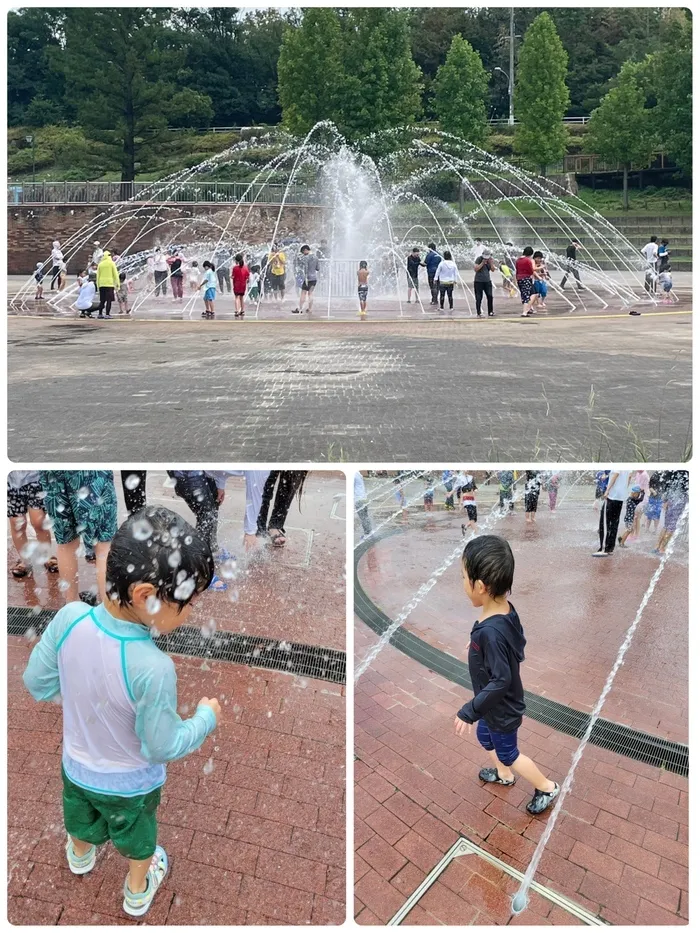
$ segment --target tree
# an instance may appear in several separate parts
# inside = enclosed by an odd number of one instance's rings
[[[444,131],[461,136],[477,146],[484,146],[488,131],[486,101],[488,90],[488,78],[479,55],[466,39],[457,34],[453,39],[445,63],[438,70],[434,84],[435,92],[434,107]]]
[[[607,160],[621,163],[623,168],[623,207],[628,210],[628,174],[633,165],[648,166],[654,147],[655,135],[651,119],[652,110],[645,108],[646,95],[639,81],[639,66],[631,61],[623,65],[615,85],[603,99],[600,106],[593,111],[588,127],[587,140],[588,146],[598,155]]]
[[[563,120],[569,104],[569,93],[566,83],[568,58],[549,13],[541,13],[527,30],[524,37],[518,61],[514,99],[515,116],[518,121],[515,136],[515,148],[532,162],[541,166],[542,175],[546,173],[546,166],[563,158],[566,148],[568,136]]]
[[[301,23],[296,26],[290,25],[284,32],[278,63],[279,98],[282,109],[283,122],[290,132],[301,135],[307,133],[318,122],[325,119],[338,120],[341,110],[341,98],[344,91],[345,75],[342,60],[343,37],[339,18],[334,8],[309,8],[304,11]]]
[[[57,120],[64,116],[63,102],[64,84],[61,76],[52,69],[52,53],[61,49],[60,40],[62,32],[63,11],[57,8],[26,8],[8,12],[8,125],[21,125],[27,120],[27,109],[37,96],[47,105],[44,109],[44,116],[50,106]],[[38,117],[39,110],[35,110],[34,119]]]
[[[685,174],[691,175],[692,167],[692,27],[689,19],[684,15],[687,11],[673,10],[676,15],[667,28],[663,49],[652,58],[652,78],[657,103],[653,111],[653,118],[659,133],[661,144]]]
[[[357,140],[375,132],[413,122],[420,111],[421,76],[411,56],[406,11],[381,8],[355,8],[344,10],[333,8],[307,8],[300,23],[286,29],[278,64],[280,102],[283,110],[283,122],[295,134],[307,133],[320,120],[332,120],[349,139]]]
[[[78,116],[86,135],[101,144],[112,162],[120,167],[122,181],[133,181],[137,170],[144,171],[157,159],[159,146],[165,139],[169,119],[184,119],[189,125],[198,123],[197,111],[204,116],[211,110],[211,99],[195,92],[184,94],[178,84],[178,71],[184,63],[184,55],[178,47],[177,35],[168,28],[166,8],[67,8],[65,24],[65,49],[61,62],[67,85],[67,94],[78,102]]]

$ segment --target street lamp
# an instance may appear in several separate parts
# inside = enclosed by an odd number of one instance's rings
[[[508,125],[513,126],[514,122],[513,92],[514,88],[514,57],[515,39],[521,37],[515,35],[514,28],[514,7],[510,7],[510,14],[509,43],[509,72],[507,73],[501,68],[497,66],[494,70],[502,72],[508,78],[509,112]]]
[[[35,184],[35,135],[27,135],[25,138],[27,142],[31,144],[32,150],[32,184]]]
[[[506,71],[498,66],[496,66],[493,73],[500,72],[507,78],[508,82],[509,111],[508,125],[514,125],[513,100],[513,90],[510,77]]]

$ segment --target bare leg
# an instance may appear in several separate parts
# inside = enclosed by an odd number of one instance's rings
[[[106,602],[106,565],[107,557],[110,547],[111,542],[99,542],[95,544],[96,564],[97,582],[99,597],[102,602]]]
[[[492,750],[487,753],[492,763],[496,768],[500,779],[506,781],[513,781],[515,776],[514,775],[510,768],[502,764],[497,757],[495,750]]]
[[[80,840],[76,839],[76,837],[70,836],[75,854],[79,857],[85,856],[92,846],[92,843],[85,842]]]
[[[554,782],[546,778],[533,761],[521,753],[511,767],[518,774],[527,780],[539,790],[549,794],[556,787]]]
[[[26,516],[21,516],[13,517],[9,519],[13,544],[20,558],[24,560],[23,556],[26,552],[28,541],[26,532],[27,524],[27,520]]]
[[[148,859],[139,861],[130,859],[129,864],[128,887],[133,894],[146,892],[146,880],[152,857]]]
[[[66,603],[78,601],[79,597],[79,575],[77,555],[80,539],[76,538],[66,544],[57,544],[57,555],[60,580],[66,584],[65,595]]]
[[[50,549],[52,544],[51,534],[49,530],[43,527],[46,519],[46,513],[41,509],[29,509],[29,518],[36,535],[37,540],[46,546]]]

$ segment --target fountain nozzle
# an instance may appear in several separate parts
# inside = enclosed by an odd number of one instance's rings
[[[528,904],[528,900],[525,892],[519,891],[512,897],[512,912],[516,915],[522,913],[526,908]]]

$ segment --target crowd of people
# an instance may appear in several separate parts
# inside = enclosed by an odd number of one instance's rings
[[[641,251],[645,261],[645,290],[651,296],[655,296],[661,287],[663,294],[662,303],[673,304],[677,299],[673,290],[673,281],[671,263],[671,252],[668,238],[662,238],[659,243],[657,235],[652,235]]]
[[[17,556],[10,569],[13,577],[20,579],[32,576],[34,566],[42,564],[47,572],[59,575],[61,589],[67,602],[79,600],[95,605],[106,597],[105,570],[111,543],[117,531],[118,503],[113,471],[93,470],[10,471],[7,482],[8,514],[12,539]],[[215,569],[223,566],[233,555],[218,542],[219,510],[225,496],[229,476],[245,476],[246,500],[243,544],[248,551],[254,549],[264,540],[276,549],[286,545],[285,521],[295,496],[301,501],[307,471],[233,470],[224,471],[174,470],[168,472],[175,494],[184,501],[194,515],[197,531],[211,549]],[[121,485],[128,515],[142,514],[147,505],[146,470],[121,470]],[[81,545],[85,560],[96,566],[97,592],[81,588],[79,560]],[[209,587],[214,590],[228,589],[224,577],[216,571]],[[28,534],[30,525],[35,534],[30,538]]]

